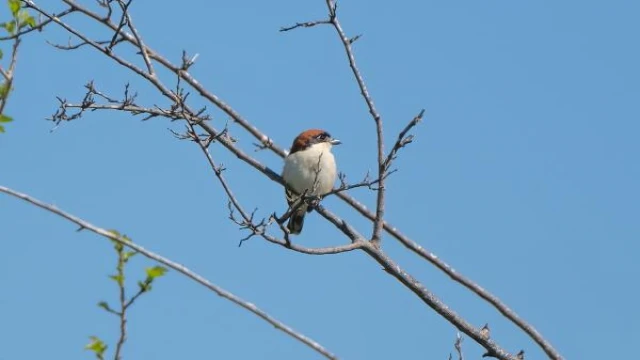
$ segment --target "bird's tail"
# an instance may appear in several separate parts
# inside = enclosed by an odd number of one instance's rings
[[[306,206],[302,206],[296,210],[290,217],[287,226],[288,229],[291,234],[299,234],[303,228],[305,213],[306,215]]]

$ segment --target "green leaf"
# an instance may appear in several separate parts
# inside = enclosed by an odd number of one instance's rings
[[[90,350],[94,352],[98,357],[102,357],[102,356],[107,348],[107,345],[99,338],[95,336],[91,336],[90,341],[85,347],[86,350]]]
[[[7,22],[3,24],[4,27],[7,31],[8,32],[12,34],[14,32],[15,28],[15,24],[12,20],[11,22]]]
[[[164,275],[167,271],[168,270],[164,267],[160,266],[153,266],[155,267],[146,268],[145,270],[148,278],[152,280],[158,277],[160,277]]]
[[[110,307],[106,301],[102,301],[97,304],[97,305],[107,311],[113,311]]]
[[[124,276],[122,275],[110,275],[109,278],[117,282],[119,286],[123,286],[124,282]]]
[[[32,27],[36,27],[36,21],[34,17],[33,16],[29,16],[29,17],[25,19],[25,23],[28,25]]]
[[[4,127],[0,125],[0,133],[5,133],[5,131]]]
[[[5,83],[0,84],[0,99],[4,99],[8,95],[10,88],[9,90],[9,85],[7,82],[3,82]]]
[[[35,27],[35,19],[31,16],[29,14],[26,10],[21,10],[18,14],[17,19],[18,17],[19,27],[21,28],[25,26],[30,25],[31,27]]]
[[[141,282],[143,281],[138,281],[138,285],[140,289],[141,292],[146,292],[151,290],[151,286],[149,281]]]
[[[123,256],[123,260],[124,262],[128,262],[130,258],[136,255],[138,253],[135,251],[126,251],[128,252],[124,252]]]
[[[16,17],[20,9],[20,1],[18,0],[8,0],[9,7],[14,17]]]
[[[3,53],[1,49],[0,50],[0,59],[4,58],[3,57]]]
[[[0,114],[0,123],[7,123],[12,121],[14,120],[10,117],[4,114]]]

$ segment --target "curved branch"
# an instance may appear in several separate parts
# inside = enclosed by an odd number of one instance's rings
[[[316,341],[304,335],[278,320],[253,304],[214,284],[205,278],[182,265],[144,248],[141,246],[126,240],[110,231],[96,226],[82,219],[27,195],[0,185],[0,192],[15,197],[42,209],[59,216],[77,225],[82,229],[86,229],[94,233],[117,242],[124,246],[136,251],[148,258],[156,261],[180,273],[214,292],[219,296],[224,298],[256,315],[278,329],[309,347],[329,359],[338,359],[335,355],[330,352]]]

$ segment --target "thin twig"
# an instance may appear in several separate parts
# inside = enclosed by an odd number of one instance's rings
[[[382,119],[374,104],[373,100],[366,86],[365,82],[361,73],[357,66],[354,54],[352,48],[353,41],[347,37],[337,17],[337,2],[334,0],[326,0],[327,7],[330,15],[329,20],[333,27],[336,31],[343,45],[351,70],[360,90],[362,96],[374,121],[376,130],[377,145],[378,178],[379,180],[377,193],[375,217],[373,224],[373,229],[371,239],[372,243],[376,246],[380,246],[382,229],[384,223],[385,195],[386,191],[385,184],[385,178],[386,168],[384,162],[384,140]]]
[[[114,360],[120,360],[123,346],[127,338],[127,319],[126,315],[127,313],[127,309],[126,290],[124,284],[124,259],[120,253],[118,257],[117,271],[119,290],[119,296],[120,310],[119,314],[120,330],[120,334],[118,338],[114,355]]]
[[[415,116],[399,134],[397,139],[392,149],[386,158],[384,162],[384,167],[388,170],[392,162],[396,157],[399,150],[407,145],[413,141],[413,135],[407,136],[407,133],[421,121],[426,110],[422,109],[419,114]]]
[[[461,334],[459,333],[457,333],[456,338],[456,342],[455,340],[454,346],[458,355],[458,360],[464,360],[463,354],[462,351],[462,346],[463,338]]]
[[[316,26],[319,25],[328,24],[332,23],[328,20],[322,20],[318,21],[312,21],[300,23],[297,23],[294,25],[286,27],[281,27],[280,32],[284,32],[293,30],[298,28],[303,27],[307,28]]]

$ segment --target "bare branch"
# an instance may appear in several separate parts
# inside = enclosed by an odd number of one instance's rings
[[[407,248],[435,266],[446,274],[452,279],[478,295],[493,306],[503,315],[515,324],[521,329],[540,346],[551,359],[558,360],[563,359],[559,352],[540,334],[536,328],[524,320],[514,311],[504,303],[496,296],[456,270],[435,254],[422,246],[405,235],[398,229],[389,223],[384,222],[384,230],[396,239]],[[367,209],[364,205],[352,197],[345,193],[339,193],[336,195],[349,204],[361,214],[370,220],[374,220],[374,214]]]
[[[354,54],[353,55],[352,44],[360,35],[350,40],[346,35],[337,17],[337,2],[333,0],[326,0],[327,7],[330,15],[329,21],[333,26],[337,33],[343,45],[349,64],[362,96],[366,103],[370,113],[374,121],[376,129],[377,141],[378,178],[379,180],[377,194],[375,215],[371,240],[376,246],[380,246],[381,238],[381,234],[384,222],[385,194],[385,176],[386,170],[384,162],[384,143],[382,119],[376,108],[362,76],[357,66]]]
[[[139,35],[137,30],[134,25],[129,11],[128,12],[128,7],[133,0],[129,0],[126,7],[123,6],[123,11],[128,26],[139,45],[143,59],[147,67],[148,72],[151,76],[155,76],[155,72],[147,51],[147,48],[142,41],[141,37]],[[122,1],[119,2],[122,3]]]
[[[505,350],[492,340],[483,338],[480,331],[455,312],[438,298],[416,279],[410,275],[371,242],[367,242],[363,249],[371,256],[391,275],[398,280],[413,292],[426,304],[442,316],[463,333],[485,348],[487,352],[502,360],[516,360],[515,356]]]
[[[214,292],[219,296],[224,298],[245,309],[256,315],[278,329],[309,347],[329,359],[337,359],[337,357],[317,342],[304,335],[276,319],[253,304],[214,284],[205,278],[182,265],[144,248],[143,247],[116,235],[112,232],[96,226],[82,219],[54,207],[29,196],[0,185],[0,192],[22,200],[63,218],[81,227],[99,235],[117,242],[126,247],[136,251],[148,258],[156,261],[180,273]]]
[[[396,157],[399,150],[407,145],[413,141],[413,135],[407,136],[407,133],[421,121],[423,117],[425,111],[423,108],[420,113],[411,120],[403,130],[399,133],[398,138],[395,143],[392,149],[384,161],[384,165],[385,169],[389,169],[391,163]]]
[[[462,351],[462,346],[463,338],[461,334],[457,332],[456,339],[454,346],[458,355],[458,360],[464,360],[463,354]]]
[[[318,21],[314,21],[299,23],[295,23],[297,24],[287,27],[281,27],[280,32],[284,32],[293,30],[301,27],[308,28],[313,27],[319,25],[326,25],[331,24],[330,20],[320,20]]]

